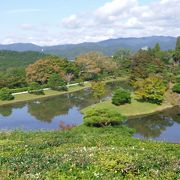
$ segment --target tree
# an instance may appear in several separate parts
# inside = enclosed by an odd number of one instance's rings
[[[74,74],[70,73],[68,73],[64,75],[64,78],[68,85],[69,84],[70,84],[71,81],[74,76]]]
[[[167,87],[167,86],[161,77],[156,76],[152,75],[154,76],[149,76],[149,77],[145,79],[139,80],[134,84],[135,92],[136,97],[140,100],[149,102],[159,104],[161,104],[164,98],[164,95],[166,91]]]
[[[60,90],[65,88],[66,86],[65,82],[62,77],[58,74],[54,73],[55,74],[52,74],[48,80],[48,85],[51,89],[56,90]]]
[[[151,52],[142,50],[140,50],[132,57],[132,61],[131,76],[131,81],[134,82],[142,78],[142,79],[146,78],[151,74],[161,74],[163,72],[164,68],[164,63],[159,59],[154,57],[154,56]]]
[[[100,72],[100,68],[97,65],[97,59],[100,58],[100,54],[95,52],[91,52],[89,53],[83,54],[78,57],[77,57],[75,61],[78,66],[80,70],[80,76],[85,76],[85,78],[91,78],[96,75]]]
[[[114,104],[118,106],[123,104],[130,103],[131,103],[131,93],[128,91],[124,89],[120,88],[121,89],[117,89],[114,93],[112,99],[112,104]]]
[[[131,51],[126,49],[121,49],[119,50],[113,55],[113,59],[116,63],[118,67],[118,73],[123,75],[128,73],[130,72],[131,62]]]
[[[112,58],[105,56],[103,54],[96,52],[88,52],[90,53],[83,54],[76,58],[76,61],[75,61],[78,66],[80,70],[80,75],[85,77],[85,79],[96,79],[99,73],[105,73],[103,72],[112,73],[116,67],[116,63],[112,60]]]
[[[105,83],[99,81],[97,82],[92,82],[91,87],[93,91],[93,96],[99,99],[100,102],[101,100],[101,99],[105,94]]]
[[[176,51],[180,51],[180,35],[177,39],[176,44]]]
[[[26,73],[27,81],[29,82],[33,82],[33,81],[37,82],[41,84],[43,84],[47,83],[49,78],[52,74],[56,73],[62,76],[64,76],[64,71],[63,67],[64,67],[66,62],[65,60],[58,57],[53,57],[49,56],[51,57],[46,57],[45,59],[41,59],[37,61],[33,64],[29,65],[26,69]]]
[[[173,56],[174,64],[175,66],[179,66],[180,62],[180,37],[178,37],[176,43],[176,47],[175,52]]]

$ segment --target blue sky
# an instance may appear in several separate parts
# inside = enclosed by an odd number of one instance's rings
[[[149,19],[149,23],[153,21],[154,15],[159,11],[152,7],[160,6],[160,11],[164,11],[165,7],[171,8],[166,16],[173,15],[174,19],[179,18],[179,14],[177,9],[179,6],[178,0],[161,0],[157,1],[153,0],[65,0],[31,0],[27,1],[23,0],[1,0],[0,5],[0,20],[1,24],[0,33],[0,44],[5,44],[17,42],[29,42],[43,45],[47,45],[73,43],[77,43],[87,41],[96,41],[111,38],[130,36],[138,36],[138,29],[141,36],[156,35],[163,35],[162,32],[166,35],[171,35],[176,36],[180,26],[171,34],[170,31],[164,32],[163,26],[167,26],[168,22],[164,22],[166,17],[165,15],[159,21],[160,27],[154,24],[148,23],[151,31],[146,32],[146,28],[143,28],[143,23]],[[174,25],[173,19],[167,18],[171,27]],[[169,5],[170,2],[173,7],[176,3],[175,11]],[[125,26],[122,24],[128,22]],[[145,32],[142,34],[143,29]],[[122,29],[121,31],[117,29]]]

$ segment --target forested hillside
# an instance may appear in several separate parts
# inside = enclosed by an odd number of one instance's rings
[[[42,53],[38,52],[29,51],[25,52],[21,52],[9,51],[3,50],[1,51],[0,52],[0,71],[5,70],[9,68],[16,67],[23,67],[27,66],[27,65],[32,63],[41,58],[45,56]]]
[[[160,36],[151,36],[153,37],[129,38],[125,38],[109,39],[104,41],[96,42],[88,42],[77,44],[58,45],[54,46],[38,46],[34,44],[26,43],[18,43],[6,45],[0,45],[0,50],[6,50],[21,51],[19,52],[26,51],[36,51],[41,52],[43,48],[43,50],[44,54],[52,54],[64,57],[66,57],[69,59],[74,59],[81,54],[86,53],[92,51],[97,51],[101,52],[106,55],[110,56],[114,54],[117,50],[122,48],[124,49],[128,49],[134,52],[139,50],[141,48],[146,47],[153,48],[157,42],[158,43],[160,44],[162,50],[165,50],[174,49],[176,44],[176,37]]]

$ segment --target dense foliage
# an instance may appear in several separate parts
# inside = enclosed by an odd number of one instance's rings
[[[130,103],[131,103],[131,93],[128,91],[124,89],[120,88],[121,89],[117,89],[113,94],[112,101],[113,104],[118,106],[123,104]]]
[[[172,87],[173,92],[180,93],[180,83],[175,83],[177,84],[174,84],[173,89]]]
[[[91,88],[93,92],[93,96],[97,98],[98,98],[99,101],[101,101],[101,99],[105,94],[105,83],[100,81],[96,82],[92,82],[91,84]]]
[[[161,77],[155,76],[150,76],[150,77],[137,81],[136,82],[134,86],[135,88],[135,94],[139,100],[147,101],[150,102],[154,103],[161,104],[164,98],[164,94],[165,94],[167,88],[166,84]]]
[[[0,132],[0,146],[1,150],[0,163],[0,179],[135,179],[180,179],[179,168],[180,158],[179,160],[180,149],[178,144],[162,143],[148,141],[144,141],[132,138],[132,131],[126,127],[119,126],[99,128],[81,126],[65,132],[56,131],[50,132],[31,132],[27,133],[19,132]]]
[[[49,79],[48,82],[48,86],[53,90],[63,90],[67,89],[66,86],[66,84],[62,77],[58,74],[52,74]]]
[[[115,125],[123,124],[121,123],[123,122],[125,118],[119,113],[117,111],[106,109],[92,109],[86,112],[84,117],[83,120],[85,125],[90,126],[100,127],[104,126]]]
[[[14,96],[13,96],[8,88],[2,88],[0,91],[0,100],[5,101],[6,100],[10,101],[8,100],[13,100],[14,98]]]
[[[39,95],[44,94],[43,87],[42,89],[41,85],[36,82],[33,82],[29,84],[28,92],[31,94],[34,94]]]

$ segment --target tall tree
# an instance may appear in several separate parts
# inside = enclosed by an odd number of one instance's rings
[[[65,60],[58,57],[47,57],[49,58],[41,59],[37,61],[33,64],[29,65],[26,69],[26,73],[27,81],[30,82],[37,82],[41,84],[43,84],[47,83],[50,76],[55,73],[60,75],[63,76],[64,76],[64,72],[63,67],[65,63]]]
[[[105,83],[99,81],[97,82],[92,82],[91,87],[93,91],[93,96],[97,98],[98,98],[99,101],[101,101],[101,99],[105,94]]]
[[[173,56],[174,64],[175,66],[179,66],[180,62],[180,37],[178,37],[176,43],[176,48],[175,52]]]

